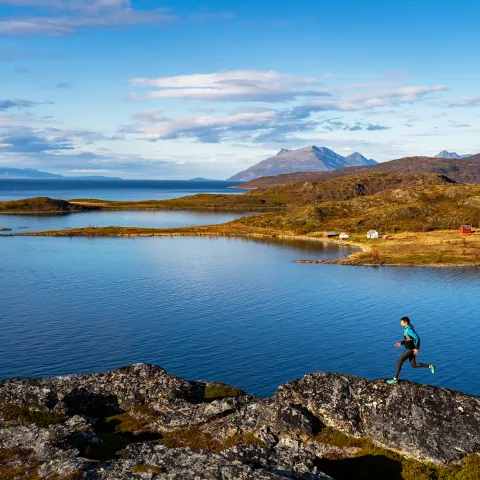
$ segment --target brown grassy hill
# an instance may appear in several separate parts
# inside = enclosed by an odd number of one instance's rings
[[[353,174],[372,173],[406,173],[410,174],[429,173],[444,175],[458,182],[480,184],[480,154],[460,160],[425,157],[420,156],[403,158],[370,166],[360,167],[352,167],[326,172],[308,172],[285,174],[272,177],[263,177],[246,183],[239,186],[241,188],[263,188],[292,182],[296,182],[318,180],[328,180]]]
[[[354,232],[367,232],[370,228],[389,233],[397,231],[426,231],[444,229],[457,229],[461,223],[470,223],[476,227],[480,226],[480,186],[456,184],[445,184],[443,185],[423,185],[407,188],[394,188],[373,195],[356,197],[349,200],[328,200],[295,208],[283,214],[266,214],[253,217],[245,217],[234,222],[256,227],[292,230],[298,233],[305,233],[328,230]]]
[[[407,188],[417,186],[450,184],[455,182],[447,177],[435,174],[402,174],[380,173],[364,173],[362,174],[355,174],[329,180],[319,181],[297,182],[274,186],[269,188],[260,188],[252,190],[246,197],[279,197],[290,198],[289,205],[299,205],[327,200],[347,200],[357,197],[371,195],[394,188]]]

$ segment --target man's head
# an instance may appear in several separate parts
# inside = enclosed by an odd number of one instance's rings
[[[402,326],[403,327],[405,328],[406,327],[410,324],[410,320],[407,316],[401,318],[400,322]]]

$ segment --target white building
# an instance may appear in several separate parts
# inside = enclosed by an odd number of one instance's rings
[[[349,237],[350,236],[346,233],[344,232],[340,234],[339,237],[342,240],[348,239]]]
[[[377,239],[379,236],[378,232],[375,230],[369,230],[367,233],[367,238],[372,239]]]

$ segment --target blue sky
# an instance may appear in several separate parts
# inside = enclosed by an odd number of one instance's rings
[[[447,1],[317,0],[169,1],[143,0],[0,0],[0,165],[41,169],[66,175],[113,175],[128,178],[226,178],[283,149],[312,145],[325,146],[345,155],[357,151],[380,162],[411,155],[434,155],[444,149],[464,154],[480,152],[480,37],[478,33],[479,3],[471,0]]]

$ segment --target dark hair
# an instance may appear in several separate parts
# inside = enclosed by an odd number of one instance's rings
[[[410,319],[407,317],[405,316],[401,318],[401,321],[403,321],[407,323],[408,324],[410,324]]]

